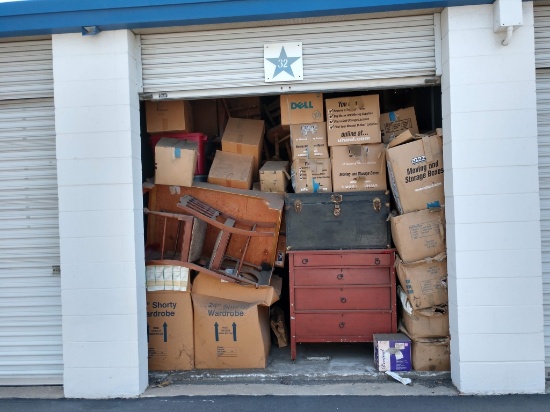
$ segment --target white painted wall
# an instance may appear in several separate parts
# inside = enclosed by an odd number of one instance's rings
[[[504,34],[493,34],[493,11],[491,5],[447,8],[442,14],[442,95],[449,287],[452,377],[454,383],[461,392],[471,394],[541,393],[545,391],[540,220],[538,187],[537,126],[533,20],[532,2],[523,4],[523,26],[516,30],[509,46],[501,46]]]
[[[141,82],[138,45],[134,35],[126,30],[99,33],[96,37],[67,34],[53,36],[53,50],[57,159],[59,192],[64,380],[65,397],[99,398],[135,396],[145,391],[148,381],[142,199],[141,192],[141,156],[138,94]]]

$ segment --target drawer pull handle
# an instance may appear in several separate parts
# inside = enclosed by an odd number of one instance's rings
[[[347,301],[348,300],[344,297],[341,297],[340,299],[341,303],[346,303]]]
[[[344,328],[345,326],[345,322],[340,322],[339,324],[339,328]]]
[[[381,262],[379,258],[375,258],[375,265],[380,265]]]
[[[308,259],[307,258],[303,258],[305,259],[302,259],[302,264],[307,264],[308,263]]]
[[[340,274],[337,275],[337,279],[340,280],[342,280],[344,276],[341,272]]]

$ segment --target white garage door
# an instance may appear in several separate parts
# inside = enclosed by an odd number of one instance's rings
[[[20,42],[0,42],[0,291],[0,385],[62,384],[61,290],[58,269],[60,263],[58,217],[58,207],[51,44],[50,39]]]
[[[545,363],[548,377],[550,372],[550,6],[535,7],[535,37],[537,92],[538,132],[539,158],[539,176],[541,211],[542,262],[543,272],[543,284],[545,353]]]
[[[144,99],[217,97],[247,95],[278,94],[285,92],[347,90],[416,85],[422,85],[433,82],[437,75],[436,58],[440,44],[439,14],[288,25],[161,34],[142,34],[141,38]],[[303,80],[291,83],[266,83],[264,73],[264,44],[302,42]]]

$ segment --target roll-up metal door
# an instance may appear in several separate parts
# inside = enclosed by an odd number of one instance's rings
[[[49,41],[0,43],[0,280],[0,385],[62,384],[61,290],[58,268],[60,264],[56,158],[51,45]]]
[[[42,97],[53,97],[53,80],[52,51],[51,40],[33,40],[35,41],[4,42],[0,42],[0,100],[11,99],[20,99]]]
[[[415,85],[420,85],[437,81],[436,56],[440,51],[439,14],[288,25],[161,34],[141,34],[143,89],[143,98],[190,98],[269,94],[286,92],[344,90]],[[264,44],[302,42],[303,70],[303,80],[290,83],[266,83],[264,76]]]
[[[535,27],[535,50],[537,93],[538,130],[539,162],[539,177],[541,212],[542,267],[543,273],[543,289],[545,356],[545,364],[548,378],[550,374],[550,6],[534,7]]]

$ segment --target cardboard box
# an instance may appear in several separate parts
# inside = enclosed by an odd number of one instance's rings
[[[195,356],[195,368],[200,369],[246,368],[266,368],[271,343],[269,311],[269,307],[279,299],[281,288],[282,280],[276,276],[272,276],[272,285],[257,287],[226,282],[204,273],[199,273],[194,282],[192,296],[194,308]]]
[[[413,309],[421,309],[448,303],[447,272],[447,261],[444,253],[433,258],[411,263],[404,263],[397,254],[395,263],[398,280],[405,293]]]
[[[281,124],[285,125],[322,122],[324,121],[323,98],[323,93],[307,93],[305,94],[297,94],[281,95],[280,98]]]
[[[414,262],[435,256],[446,251],[445,236],[445,228],[444,213],[442,209],[425,209],[420,211],[397,216],[391,216],[390,220],[392,236],[393,241],[402,260],[407,263]]]
[[[193,141],[167,138],[161,138],[155,147],[155,183],[158,184],[190,187],[193,183],[198,157],[198,143]]]
[[[335,146],[331,147],[332,170],[332,183],[333,191],[338,192],[361,191],[383,191],[387,190],[385,151],[385,145],[381,144],[340,146]]]
[[[224,99],[227,106],[228,110],[232,117],[240,118],[257,119],[261,119],[261,113],[262,109],[260,96],[243,96],[245,97],[228,98]]]
[[[254,158],[250,155],[233,153],[220,151],[216,151],[215,157],[211,166],[207,180],[210,183],[228,187],[250,190],[252,183],[252,174]]]
[[[267,161],[260,170],[260,187],[262,192],[268,192],[285,193],[290,179],[289,168],[289,161]]]
[[[321,193],[332,192],[331,165],[330,159],[295,159],[292,164],[291,177],[292,185],[295,193]]]
[[[414,309],[407,297],[407,295],[402,288],[398,285],[399,307],[400,318],[399,329],[405,329],[408,335],[411,339],[436,338],[449,336],[449,317],[447,304],[443,304],[421,309]]]
[[[450,362],[450,340],[447,336],[443,338],[430,338],[414,340],[411,341],[411,356],[412,366],[415,371],[450,371],[451,367]]]
[[[391,111],[380,115],[380,125],[382,136],[383,143],[388,143],[404,131],[409,130],[413,135],[419,133],[415,111],[414,106],[393,111]]]
[[[411,341],[404,333],[396,333],[392,334],[373,334],[374,358],[375,367],[380,371],[407,371],[411,370]]]
[[[224,131],[221,142],[222,146],[222,151],[232,153],[245,154],[253,156],[253,168],[252,173],[253,181],[257,179],[259,163],[261,159],[263,147],[265,124],[263,120],[248,119],[230,118]]]
[[[390,185],[400,214],[406,213],[427,208],[431,206],[442,206],[445,202],[444,185],[443,150],[442,137],[435,135],[425,136],[420,139],[393,147],[387,149],[387,162]]]
[[[290,126],[290,135],[292,154],[293,159],[303,158],[308,159],[316,158],[317,159],[324,159],[329,158],[329,149],[327,144],[326,125],[325,121],[318,123],[298,124]]]
[[[190,102],[181,100],[149,101],[145,102],[147,133],[172,132],[170,131],[193,132],[193,122],[192,111]]]
[[[191,290],[185,292],[181,291],[164,291],[146,292],[147,308],[148,354],[148,360],[149,370],[156,371],[190,370],[194,368],[193,314],[191,298]]]
[[[356,144],[377,143],[381,143],[379,95],[366,95],[364,96],[344,97],[332,99],[327,99],[325,102],[327,117],[327,127],[328,145],[332,146]]]

